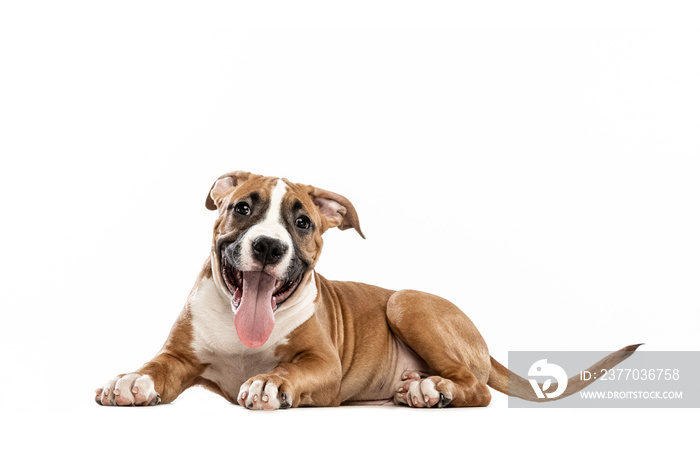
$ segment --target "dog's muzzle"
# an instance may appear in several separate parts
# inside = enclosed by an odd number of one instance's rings
[[[291,260],[292,264],[282,280],[268,274],[265,270],[268,266],[278,264],[287,251],[282,243],[269,237],[261,236],[253,241],[252,247],[254,262],[260,264],[252,270],[243,270],[239,269],[241,249],[237,243],[228,243],[220,248],[221,275],[230,295],[232,309],[235,314],[234,321],[239,338],[249,348],[258,348],[266,342],[272,332],[274,325],[274,313],[280,305],[290,297],[297,288],[303,276],[304,268],[298,266],[299,260]]]

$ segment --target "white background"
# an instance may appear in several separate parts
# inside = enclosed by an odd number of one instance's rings
[[[362,281],[390,288],[413,288],[439,294],[458,304],[478,326],[494,357],[506,364],[508,350],[614,350],[632,343],[647,343],[640,351],[699,350],[700,272],[700,68],[697,12],[676,2],[589,2],[577,8],[554,2],[468,6],[449,3],[319,2],[242,6],[236,3],[134,2],[7,2],[0,9],[1,289],[0,358],[0,456],[5,464],[36,464],[61,458],[80,464],[288,461],[368,463],[549,461],[646,463],[683,457],[691,448],[691,430],[680,426],[697,420],[696,410],[513,410],[495,390],[489,408],[434,410],[358,407],[292,410],[275,413],[249,412],[203,390],[192,388],[171,405],[148,409],[100,408],[93,401],[93,390],[115,374],[136,369],[159,350],[207,255],[215,214],[203,208],[207,191],[216,177],[229,170],[247,170],[312,184],[346,195],[357,207],[367,241],[350,231],[329,231],[317,271],[329,278]]]

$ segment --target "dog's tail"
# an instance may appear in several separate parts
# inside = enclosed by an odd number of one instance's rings
[[[592,383],[595,379],[584,380],[578,375],[571,377],[568,381],[566,389],[561,395],[555,398],[538,398],[529,381],[515,374],[491,357],[491,367],[487,384],[491,387],[505,394],[530,401],[539,402],[544,402],[557,400],[563,398],[580,391]],[[609,370],[632,355],[641,344],[637,344],[625,347],[607,356],[586,370],[592,373],[599,373],[603,370]],[[545,389],[550,392],[557,389],[555,383]],[[541,385],[540,390],[544,391]]]

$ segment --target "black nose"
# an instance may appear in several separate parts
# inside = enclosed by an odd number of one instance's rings
[[[279,263],[287,250],[287,246],[277,239],[265,236],[261,236],[252,241],[253,254],[255,258],[265,265],[270,264],[274,264]]]

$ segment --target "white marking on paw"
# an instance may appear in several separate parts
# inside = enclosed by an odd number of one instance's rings
[[[419,375],[414,372],[410,372],[404,375],[405,381],[398,387],[394,397],[394,404],[406,404],[411,407],[431,407],[438,406],[442,399],[441,394],[437,389],[434,381],[429,378],[420,379],[415,377]]]
[[[416,407],[422,407],[426,404],[420,388],[421,382],[419,381],[414,381],[410,383],[410,384],[407,396],[407,399],[409,406]]]
[[[145,406],[158,404],[160,401],[160,396],[155,390],[154,383],[150,376],[136,373],[131,373],[123,376],[114,378],[108,381],[102,388],[97,390],[97,396],[96,401],[103,405],[120,406]]]
[[[271,380],[265,382],[259,378],[251,383],[246,383],[241,386],[237,400],[239,404],[244,406],[249,409],[258,410],[275,410],[280,408],[282,404],[278,397],[279,393],[279,387]]]
[[[240,387],[239,393],[237,397],[237,402],[238,404],[243,406],[244,404],[243,402],[246,400],[249,394],[249,391],[251,384],[246,382]]]
[[[255,380],[251,385],[249,390],[249,394],[248,398],[249,402],[257,403],[261,399],[262,393],[263,384],[262,380]]]
[[[264,403],[266,403],[265,409],[279,409],[281,404],[278,398],[278,390],[277,386],[273,383],[267,383],[265,386],[264,393],[262,398]]]
[[[440,393],[436,390],[436,386],[432,380],[425,378],[420,383],[420,391],[422,392],[423,396],[424,403],[429,406],[439,401],[440,397]]]

